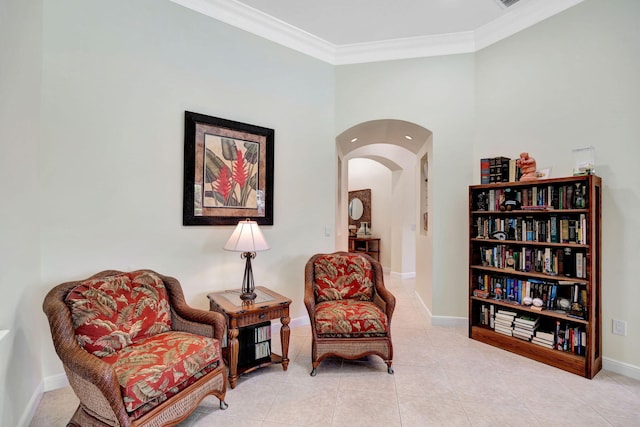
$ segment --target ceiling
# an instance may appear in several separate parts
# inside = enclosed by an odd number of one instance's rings
[[[170,0],[186,7],[334,65],[474,52],[539,22],[579,3],[584,0],[328,0],[316,1],[292,0]],[[513,4],[507,8],[502,2]]]

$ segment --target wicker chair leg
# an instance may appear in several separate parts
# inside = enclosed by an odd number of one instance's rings
[[[391,365],[392,365],[392,361],[386,361],[386,362],[388,366],[387,370],[389,374],[393,374],[394,372],[394,371]]]
[[[315,377],[317,374],[317,368],[314,367],[311,372],[310,375],[310,376]]]

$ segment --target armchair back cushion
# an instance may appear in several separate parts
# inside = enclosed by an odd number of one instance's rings
[[[148,271],[137,271],[116,275],[85,280],[68,294],[66,302],[70,309],[78,343],[84,349],[98,357],[111,355],[140,340],[171,330],[171,316],[168,297],[163,281],[156,275]]]
[[[373,276],[371,263],[367,259],[356,254],[326,254],[316,259],[314,266],[314,291],[316,302],[343,300],[349,299],[363,301],[372,301],[374,294]]]

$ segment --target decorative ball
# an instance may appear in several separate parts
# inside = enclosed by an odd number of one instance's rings
[[[532,298],[527,296],[523,298],[523,304],[528,306],[532,305],[533,301],[533,299]]]
[[[560,298],[558,301],[558,304],[561,309],[566,310],[570,308],[570,302],[568,299],[564,298]]]
[[[542,299],[538,298],[534,298],[532,301],[533,306],[538,307],[542,307],[543,303]]]

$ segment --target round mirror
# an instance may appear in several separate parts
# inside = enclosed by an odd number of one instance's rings
[[[349,217],[353,220],[359,220],[362,216],[364,211],[364,207],[362,201],[358,198],[354,198],[350,201],[349,206]]]

